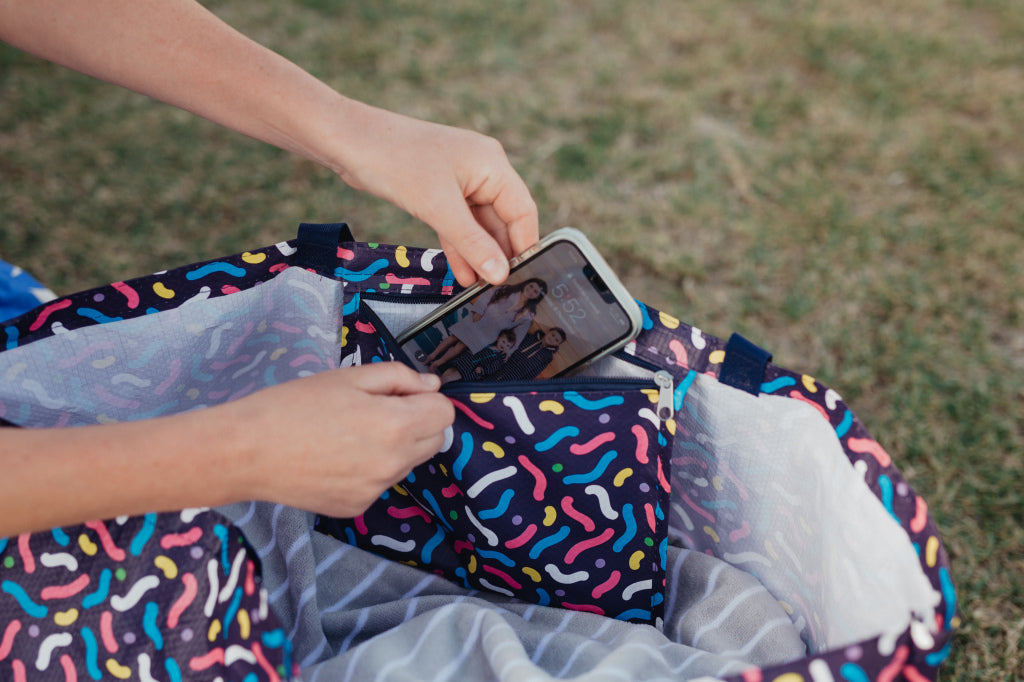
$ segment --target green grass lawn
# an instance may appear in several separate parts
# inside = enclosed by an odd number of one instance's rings
[[[964,620],[944,679],[1013,680],[1024,678],[1024,19],[1020,0],[799,0],[655,2],[448,2],[304,0],[247,2],[220,0],[208,6],[232,23],[353,97],[412,115],[480,130],[500,138],[537,199],[544,231],[568,224],[586,229],[637,297],[721,337],[735,330],[773,351],[777,363],[812,375],[841,392],[929,504],[950,552]],[[288,239],[300,220],[345,220],[366,240],[435,246],[433,234],[398,210],[347,188],[328,172],[186,114],[0,47],[0,257],[18,263],[63,293]]]

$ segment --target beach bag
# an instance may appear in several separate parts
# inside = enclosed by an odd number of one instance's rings
[[[665,555],[682,548],[743,572],[770,594],[805,647],[805,656],[723,676],[732,680],[812,680],[935,679],[959,621],[949,561],[924,499],[907,485],[890,458],[835,392],[810,377],[774,366],[768,353],[736,334],[726,342],[643,304],[643,332],[623,350],[598,362],[586,376],[529,382],[450,384],[442,389],[458,409],[443,449],[355,519],[315,518],[316,531],[494,598],[597,615],[643,627],[664,628],[667,585],[674,579]],[[63,297],[0,326],[0,419],[17,426],[70,427],[107,420],[140,419],[213,405],[291,379],[342,366],[404,359],[393,336],[459,291],[441,251],[356,242],[345,224],[302,224],[297,240]],[[0,635],[12,609],[0,598]],[[0,640],[0,671],[11,656]],[[752,646],[760,626],[752,622]]]

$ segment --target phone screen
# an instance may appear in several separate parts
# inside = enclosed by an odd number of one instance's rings
[[[511,381],[553,377],[570,373],[609,348],[624,344],[633,333],[633,325],[623,305],[610,291],[601,271],[589,262],[576,245],[568,241],[557,241],[513,268],[505,284],[486,288],[404,342],[402,348],[417,369],[437,373],[445,383],[452,381]]]

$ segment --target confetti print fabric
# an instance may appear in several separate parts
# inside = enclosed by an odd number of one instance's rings
[[[667,511],[670,489],[665,470],[668,430],[652,411],[658,390],[626,383],[617,390],[589,390],[578,384],[561,391],[450,392],[458,414],[446,448],[435,458],[419,468],[354,521],[321,519],[320,529],[395,560],[443,574],[455,583],[529,601],[636,622],[661,622],[667,546]]]
[[[290,644],[270,613],[255,561],[241,534],[214,511],[191,510],[175,514],[152,514],[0,539],[0,675],[16,682],[31,680],[278,680],[291,674]]]
[[[649,447],[657,441],[663,450],[648,462],[661,462],[664,482],[656,469],[635,467],[625,486],[646,480],[650,491],[633,490],[634,510],[652,504],[654,523],[635,513],[638,540],[661,546],[657,502],[661,502],[670,556],[681,550],[699,554],[709,567],[707,593],[712,594],[716,564],[741,571],[769,590],[806,646],[806,656],[721,671],[730,682],[936,679],[960,620],[949,560],[925,500],[902,477],[895,462],[835,392],[812,377],[768,364],[755,397],[721,384],[717,379],[728,360],[724,341],[644,305],[644,332],[624,353],[627,359],[668,371],[674,379],[674,421],[646,431]],[[317,274],[298,267],[296,242],[270,247],[59,298],[0,326],[0,420],[55,426],[138,417],[175,400],[213,403],[303,372],[392,359],[384,330],[362,312],[366,300],[436,305],[456,288],[442,254],[435,250],[344,241],[323,259]],[[545,399],[570,409],[564,390],[519,399],[537,431],[533,440],[522,440],[522,428],[500,393],[478,403],[472,396],[451,395],[468,409],[459,410],[460,430],[434,462],[375,506],[390,524],[372,532],[365,516],[365,533],[352,523],[353,543],[422,567],[429,539],[415,539],[413,545],[393,530],[421,524],[436,534],[444,528],[445,542],[436,545],[430,560],[446,560],[432,569],[444,576],[454,595],[470,585],[507,610],[527,600],[547,614],[538,585],[562,615],[552,620],[551,632],[591,632],[583,627],[599,616],[571,607],[588,604],[612,617],[647,607],[656,625],[658,576],[650,553],[637,566],[648,570],[655,590],[642,595],[643,603],[622,603],[625,589],[632,584],[618,565],[619,581],[603,593],[598,588],[610,581],[615,543],[624,531],[602,512],[599,496],[563,479],[593,471],[611,449],[617,456],[598,477],[605,490],[614,488],[622,458],[635,457],[633,425],[644,423],[623,412],[614,442],[598,445],[590,454],[572,455],[571,445],[585,445],[604,432],[585,418],[574,417],[579,437],[562,441],[570,452],[538,453],[536,447],[566,423],[548,422]],[[74,679],[116,679],[126,665],[142,671],[137,650],[147,655],[153,679],[173,679],[165,662],[169,656],[187,679],[246,679],[248,675],[271,677],[259,663],[240,676],[211,664],[207,672],[187,671],[193,660],[249,665],[216,638],[243,633],[237,614],[228,619],[233,597],[218,589],[213,617],[194,606],[191,646],[204,642],[204,652],[183,647],[184,614],[176,628],[166,628],[169,611],[185,591],[181,575],[189,572],[201,583],[215,559],[221,573],[234,559],[221,557],[222,542],[203,548],[203,558],[192,564],[177,558],[179,578],[169,579],[153,561],[165,551],[152,540],[137,558],[129,551],[146,518],[104,522],[115,545],[126,552],[124,583],[94,529],[68,531],[69,547],[59,545],[59,533],[26,536],[36,571],[28,574],[21,549],[25,541],[14,537],[1,542],[0,673],[45,679],[72,679],[64,655],[80,666]],[[171,379],[175,357],[148,363],[142,357],[119,358],[114,346],[104,344],[170,312],[186,318],[217,307],[223,319],[211,319],[196,334],[199,359],[177,356],[180,371]],[[86,599],[109,567],[111,595],[126,597],[131,587],[150,574],[178,590],[157,598],[156,587],[142,596],[124,623],[112,605],[106,609],[117,650],[112,653],[105,638],[103,606],[44,599],[43,590],[54,587],[71,589],[88,573],[90,584],[66,599]],[[393,588],[370,580],[391,573],[385,566],[417,571],[351,548],[351,554],[332,549],[310,575],[347,586],[340,573],[351,568],[340,558],[359,555],[360,608]],[[263,573],[273,595],[296,591],[298,604],[309,606],[312,583],[287,582],[288,563],[304,544],[319,547],[330,539],[316,532],[283,536],[273,527],[284,558]],[[95,408],[68,413],[56,400],[64,394],[49,389],[61,358],[80,371]],[[527,557],[543,539],[554,539],[563,525],[572,535],[545,549],[561,551],[556,574],[545,569],[549,562],[529,564],[547,583],[533,582],[524,560],[507,552],[534,524],[537,530],[523,545]],[[441,641],[457,648],[438,650],[440,662],[458,654],[461,644],[435,638],[409,611],[409,619],[395,618],[404,606],[380,604],[382,620],[425,647]],[[250,634],[278,676],[286,670],[284,647],[273,649],[278,631],[273,608],[261,622],[249,606]],[[382,663],[374,669],[394,671],[408,652],[387,651],[387,641],[342,669],[366,671],[359,666],[372,659]],[[481,503],[472,513],[483,528],[508,523],[492,546],[490,539],[464,511],[472,490]],[[17,351],[49,352],[55,338],[67,339],[63,356],[23,362]],[[49,554],[79,553],[77,572],[41,561],[45,545]],[[304,648],[302,663],[316,667],[330,661],[327,644]],[[159,649],[145,626],[150,595],[155,606],[164,649]],[[578,570],[594,571],[602,557],[609,572],[578,583],[558,582]],[[246,382],[234,392],[204,383],[207,376],[234,376]],[[339,640],[338,655],[373,623],[361,610],[357,629]],[[694,658],[649,676],[687,678]],[[285,611],[283,627],[300,644],[306,630]],[[599,538],[609,523],[611,551],[578,544]],[[262,532],[249,526],[264,519],[258,513],[235,521],[249,536]],[[544,474],[549,488],[534,498],[537,477],[519,456]],[[94,556],[70,541],[84,533],[98,549]],[[586,647],[565,653],[571,662],[589,661]],[[685,614],[673,613],[672,632],[685,632]],[[86,337],[88,329],[113,328],[109,338]],[[261,328],[264,315],[295,314]],[[272,291],[285,289],[310,295],[273,298]],[[618,632],[612,624],[635,627],[609,617],[601,632]],[[212,621],[231,624],[210,640]],[[86,667],[94,636],[97,666]],[[487,477],[514,466],[507,481]],[[162,358],[151,333],[147,350]],[[518,451],[502,439],[509,435],[524,447]],[[455,609],[475,619],[481,613],[467,607]],[[473,678],[474,667],[457,670],[465,679]],[[472,435],[472,449],[463,447],[463,432]],[[161,371],[142,377],[143,363]],[[455,475],[463,452],[473,455]],[[522,501],[538,503],[528,516]],[[625,400],[638,411],[638,394]],[[258,337],[267,349],[247,345]],[[270,522],[288,514],[274,509]],[[209,372],[203,362],[224,364]],[[179,518],[170,527],[188,531]],[[333,343],[336,355],[320,356]],[[589,662],[599,671],[605,657]],[[555,675],[561,666],[536,672]],[[353,598],[338,594],[337,605]]]

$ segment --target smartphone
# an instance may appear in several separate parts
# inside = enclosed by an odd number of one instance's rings
[[[596,359],[621,348],[638,335],[643,319],[638,305],[584,234],[575,228],[560,228],[510,261],[510,274],[504,285],[475,284],[398,335],[396,340],[412,366],[420,371],[437,373],[445,381],[518,381],[571,375]]]

